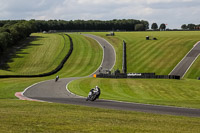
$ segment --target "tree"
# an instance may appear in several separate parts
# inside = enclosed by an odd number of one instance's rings
[[[144,26],[146,31],[148,28],[149,30],[149,22],[147,21],[141,20],[141,22]]]
[[[158,29],[158,27],[157,23],[153,23],[151,27],[151,29],[156,30]]]
[[[145,28],[144,24],[136,24],[135,27],[135,31],[144,31],[145,29]]]
[[[188,24],[188,26],[186,26],[190,29],[188,30],[194,30],[195,28],[195,24]]]
[[[9,33],[7,32],[3,32],[1,33],[0,34],[0,53],[4,51],[6,48],[7,50],[7,46],[8,48],[11,43],[11,37]]]
[[[166,25],[163,23],[161,24],[159,29],[163,31],[166,29]]]
[[[184,24],[180,27],[184,30],[188,29],[187,25],[185,24]]]

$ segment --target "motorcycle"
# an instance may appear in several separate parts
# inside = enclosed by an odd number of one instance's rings
[[[57,82],[59,78],[59,76],[57,76],[55,80],[55,82]]]
[[[89,93],[87,99],[86,97],[86,101],[90,100],[88,101],[94,101],[99,98],[100,94],[100,89],[98,88],[96,89],[91,89]]]

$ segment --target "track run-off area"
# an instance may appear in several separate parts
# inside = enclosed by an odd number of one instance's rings
[[[124,102],[115,101],[107,100],[97,100],[93,102],[89,102],[85,100],[86,98],[75,95],[68,91],[67,85],[72,81],[77,79],[90,77],[94,74],[97,74],[101,68],[106,70],[111,70],[115,64],[116,56],[115,50],[114,49],[111,44],[104,39],[103,38],[92,35],[86,35],[85,33],[85,36],[89,37],[97,41],[102,48],[103,50],[103,59],[101,65],[95,72],[88,76],[84,77],[79,77],[67,78],[59,79],[59,81],[55,82],[55,80],[50,80],[37,83],[25,89],[24,92],[20,93],[16,93],[16,96],[24,100],[33,100],[38,101],[53,102],[57,103],[70,104],[88,106],[103,108],[114,109],[123,110],[134,111],[138,111],[152,113],[164,114],[177,115],[183,116],[200,117],[200,109],[196,109],[186,108],[167,106],[157,105],[143,104]],[[195,49],[200,47],[198,42],[198,44],[189,52],[192,52],[185,56],[187,57],[191,57],[190,56],[194,57],[196,55],[197,57],[200,53],[196,54],[197,50],[199,52],[200,50]],[[179,69],[185,69],[185,64],[191,66],[193,61],[192,60],[190,64],[188,63],[180,63],[185,61],[184,60],[184,59],[179,63]],[[175,73],[170,73],[171,75]],[[188,69],[187,67],[186,72]]]

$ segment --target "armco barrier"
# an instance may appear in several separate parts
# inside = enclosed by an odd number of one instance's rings
[[[62,69],[66,61],[67,61],[71,54],[73,50],[73,42],[71,37],[67,34],[66,35],[65,33],[66,37],[67,35],[70,41],[70,49],[67,54],[61,62],[58,67],[51,71],[46,73],[35,75],[0,75],[0,78],[26,78],[39,77],[43,77],[52,75],[56,73]],[[64,39],[66,43],[65,36],[64,38]]]

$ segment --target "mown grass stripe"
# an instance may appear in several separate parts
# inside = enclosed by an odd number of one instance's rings
[[[61,60],[52,65],[51,65],[58,56],[61,55],[64,57],[66,54],[66,52],[61,51],[63,50],[64,44],[63,37],[57,34],[45,34],[36,33],[32,34],[28,42],[26,41],[27,45],[19,51],[18,50],[17,54],[15,58],[13,58],[13,62],[7,64],[10,65],[10,69],[8,70],[12,71],[12,75],[35,75],[40,73],[49,71],[57,67]],[[5,71],[0,71],[2,72],[1,75],[5,75],[2,73]]]
[[[164,44],[166,43],[162,43],[157,47],[159,48],[154,49],[152,52],[153,53],[149,53],[150,58],[148,58],[145,65],[148,66],[149,66],[149,70],[152,70],[152,72],[156,72],[158,75],[157,71],[159,70],[160,64],[162,64],[163,60],[159,58],[161,58],[164,52],[164,50],[168,48],[168,45]],[[160,59],[160,61],[158,64],[157,61],[158,60]],[[162,75],[162,70],[160,72]],[[148,51],[150,52],[151,52],[152,51]],[[153,56],[150,56],[151,55]]]
[[[108,99],[124,101],[133,102],[152,104],[160,104],[165,105],[176,106],[185,107],[200,108],[200,103],[199,105],[200,99],[200,90],[199,83],[198,81],[190,80],[176,80],[148,79],[114,79],[107,79],[85,78],[87,79],[77,80],[69,84],[69,90],[77,94],[83,95],[74,88],[73,84],[81,84],[80,89],[85,90],[83,91],[89,92],[88,88],[91,88],[97,85],[101,88],[102,92],[101,98],[104,99]],[[72,85],[73,87],[70,86]]]
[[[66,77],[78,77],[87,76],[94,72],[100,65],[102,60],[103,53],[102,49],[96,41],[92,39],[86,37],[79,34],[70,34],[71,38],[72,37],[74,44],[74,50],[72,54],[66,63],[64,69],[63,68],[64,73],[57,73],[60,75]]]
[[[195,43],[195,42],[199,40],[199,33],[194,31],[195,32],[129,32],[127,33],[123,32],[116,33],[114,37],[106,37],[104,34],[106,33],[95,33],[93,34],[99,35],[105,38],[109,41],[114,45],[115,49],[119,50],[121,48],[122,40],[126,41],[128,47],[127,51],[128,55],[127,54],[128,62],[127,60],[128,65],[128,69],[127,67],[128,72],[143,71],[141,72],[148,71],[154,71],[159,74],[168,74],[175,66],[180,60],[192,47]],[[145,60],[147,59],[148,53],[151,49],[147,49],[144,47],[148,47],[150,48],[148,45],[153,42],[157,43],[154,45],[159,45],[162,51],[164,52],[160,52],[158,59],[155,55],[154,60],[155,58],[153,67],[152,65],[151,67],[151,61],[146,62]],[[155,41],[151,40],[145,40],[145,36],[149,36],[158,38],[159,39]],[[121,65],[122,63],[123,62],[118,60],[115,67]],[[162,45],[166,46],[168,45],[165,50],[161,47]],[[176,58],[172,57],[174,56],[168,56],[172,53],[172,51]],[[173,51],[167,50],[171,48],[169,47],[174,47]],[[138,66],[142,67],[138,69],[137,66]],[[120,56],[118,56],[118,58],[123,58]],[[117,53],[121,53],[118,50]],[[155,50],[155,52],[158,56],[158,54]],[[157,68],[153,68],[156,66],[157,66]],[[152,56],[151,54],[148,56]],[[156,64],[160,64],[158,65],[154,65]]]
[[[144,52],[147,52],[142,55],[144,56],[141,56],[139,61],[137,62],[138,64],[138,66],[136,66],[136,70],[140,72],[145,72],[152,71],[148,69],[149,66],[148,65],[151,60],[152,62],[152,58],[155,56],[153,56],[155,53],[156,50],[156,53],[159,47],[159,45],[154,46],[153,43],[150,48],[146,51]]]

